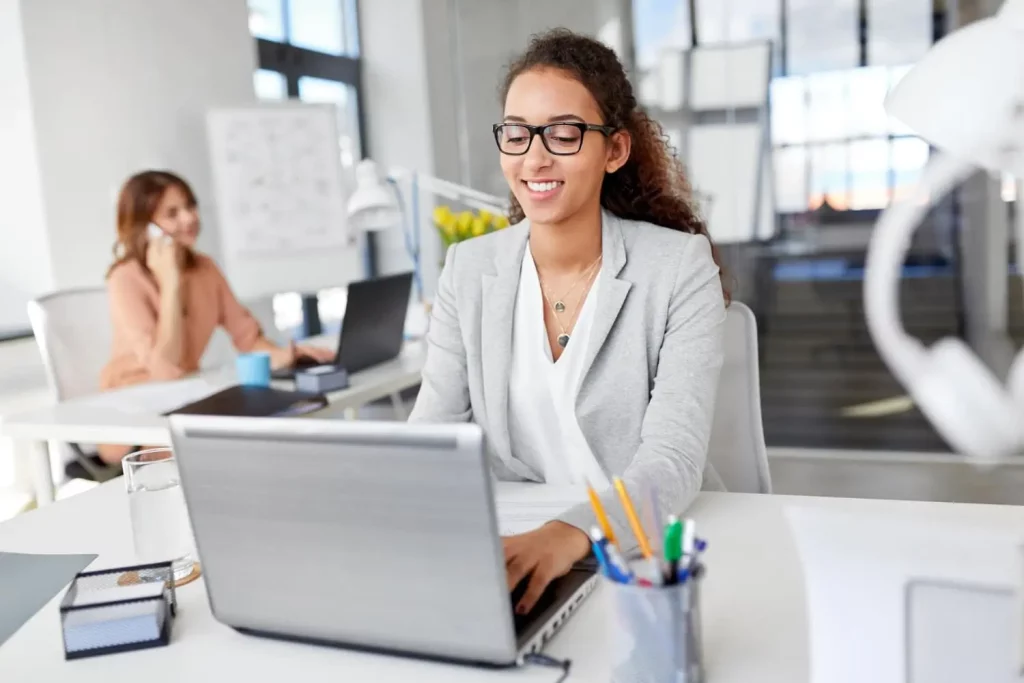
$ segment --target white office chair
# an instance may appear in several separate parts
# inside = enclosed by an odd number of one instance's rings
[[[109,307],[106,290],[100,287],[60,291],[42,297],[28,303],[28,313],[33,333],[41,354],[49,386],[58,402],[99,392],[100,372],[109,358],[112,339]],[[65,464],[76,460],[90,476],[98,481],[104,481],[120,473],[120,467],[98,466],[90,457],[91,453],[76,444],[50,443],[51,451],[56,450]]]
[[[739,302],[732,302],[727,311],[724,336],[724,363],[721,372],[710,439],[708,457],[729,492],[771,493],[771,482],[761,416],[757,328],[754,315],[747,306]]]

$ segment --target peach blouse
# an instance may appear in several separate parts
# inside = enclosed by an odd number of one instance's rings
[[[154,277],[136,260],[127,261],[115,267],[108,277],[107,286],[113,332],[111,359],[102,371],[100,382],[102,390],[150,381],[171,380],[198,371],[200,360],[215,329],[222,325],[231,336],[234,346],[241,352],[251,351],[261,335],[259,324],[247,309],[237,301],[223,275],[213,260],[197,253],[195,266],[182,274],[181,291],[184,331],[184,350],[180,365],[159,356],[154,349],[157,335],[160,294]]]

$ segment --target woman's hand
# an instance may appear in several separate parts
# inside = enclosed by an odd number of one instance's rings
[[[508,584],[510,592],[526,577],[530,576],[526,591],[515,609],[518,614],[525,614],[531,610],[551,581],[568,573],[574,563],[584,558],[590,550],[590,540],[582,530],[560,521],[552,521],[531,532],[503,538]]]
[[[297,348],[293,342],[289,342],[285,347],[279,347],[271,344],[262,339],[268,348],[264,347],[266,351],[270,354],[271,366],[272,370],[291,368],[295,363]],[[256,348],[258,349],[263,345],[258,342]]]
[[[320,363],[324,364],[333,362],[336,356],[336,351],[321,347],[306,345],[297,345],[290,341],[286,347],[274,347],[269,350],[271,358],[271,365],[274,370],[293,367],[300,356],[310,356]]]
[[[146,255],[146,266],[153,274],[161,290],[177,288],[180,283],[180,273],[181,275],[179,252],[180,247],[172,239],[151,239],[148,245]]]
[[[296,357],[303,356],[307,356],[312,358],[322,364],[329,364],[334,362],[337,354],[335,349],[330,349],[323,347],[307,345],[297,345],[295,348]]]

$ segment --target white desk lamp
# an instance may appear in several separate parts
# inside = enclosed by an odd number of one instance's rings
[[[1005,387],[961,340],[946,337],[929,348],[906,332],[900,321],[899,292],[901,269],[914,232],[932,205],[974,172],[974,163],[992,171],[1007,171],[1024,178],[1024,0],[1007,0],[996,16],[973,23],[941,40],[896,86],[886,101],[887,111],[942,151],[927,164],[914,195],[894,204],[882,214],[873,233],[867,255],[864,286],[865,310],[869,331],[883,359],[935,428],[958,452],[989,461],[1024,453],[1024,352],[1015,358]],[[1018,248],[1024,244],[1024,221],[1018,220]]]
[[[380,178],[375,161],[364,159],[357,165],[356,172],[357,185],[348,202],[347,212],[353,229],[364,231],[382,231],[398,224],[402,227],[407,251],[413,263],[417,288],[421,296],[423,291],[420,279],[419,218],[419,196],[421,191],[425,190],[435,195],[473,208],[486,210],[496,214],[505,215],[508,211],[507,202],[501,198],[431,176],[403,169],[392,169],[386,179]],[[412,186],[411,212],[407,213],[398,182],[408,178]]]

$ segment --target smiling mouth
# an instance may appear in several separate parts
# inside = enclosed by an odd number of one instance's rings
[[[565,184],[563,181],[547,181],[543,182],[523,181],[524,183],[531,192],[542,193],[550,192]]]

